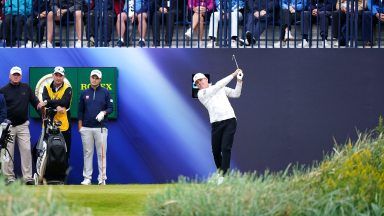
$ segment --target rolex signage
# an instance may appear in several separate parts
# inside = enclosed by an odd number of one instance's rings
[[[65,71],[65,77],[64,82],[71,86],[72,90],[72,100],[70,109],[72,118],[77,118],[80,93],[84,90],[90,87],[90,72],[94,69],[99,69],[102,73],[102,77],[101,86],[108,89],[113,100],[113,111],[108,117],[112,119],[117,119],[117,82],[118,72],[116,67],[64,67]],[[37,97],[41,100],[43,89],[46,84],[51,84],[53,80],[52,75],[54,67],[29,67],[29,84],[32,89],[35,93]],[[37,112],[30,106],[30,113],[31,117],[36,118],[40,118]]]

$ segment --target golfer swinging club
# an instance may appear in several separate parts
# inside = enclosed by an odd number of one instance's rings
[[[236,117],[233,109],[227,97],[234,98],[238,98],[241,94],[243,74],[242,69],[237,69],[236,71],[219,81],[214,85],[210,85],[206,76],[201,73],[194,74],[193,81],[199,89],[197,96],[200,102],[205,106],[208,111],[212,128],[211,132],[212,134],[212,150],[215,164],[219,172],[221,172],[225,175],[229,168],[230,164],[231,150],[237,125]],[[235,89],[230,88],[225,86],[235,77],[237,77],[237,83]],[[221,177],[217,180],[220,185],[225,178]]]

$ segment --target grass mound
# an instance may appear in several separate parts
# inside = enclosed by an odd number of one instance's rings
[[[90,209],[73,206],[68,205],[62,197],[57,193],[53,192],[53,188],[50,187],[43,193],[38,190],[34,190],[35,186],[28,186],[24,185],[20,182],[16,182],[10,185],[6,186],[3,178],[0,178],[0,215],[8,216],[19,215],[59,215],[57,216],[66,215],[91,215],[92,213]]]
[[[317,164],[310,168],[288,167],[285,172],[273,173],[267,172],[263,174],[234,172],[227,176],[223,184],[218,186],[213,176],[203,183],[180,178],[177,184],[169,186],[164,192],[150,196],[146,204],[145,215],[255,215],[338,215],[375,215],[380,216],[384,215],[384,137],[374,138],[368,134],[361,134],[355,143],[350,142],[342,146],[336,146],[333,153]]]

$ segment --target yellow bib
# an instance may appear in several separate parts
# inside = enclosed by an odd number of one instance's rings
[[[65,131],[69,129],[69,122],[67,114],[67,111],[69,107],[66,107],[67,110],[64,111],[64,113],[59,113],[58,111],[54,117],[54,121],[61,121],[62,125],[58,128],[60,128],[60,131]],[[49,97],[53,100],[58,100],[62,98],[66,89],[69,87],[68,85],[64,83],[62,87],[58,90],[60,91],[55,92],[51,89],[50,84],[47,84],[46,87]]]

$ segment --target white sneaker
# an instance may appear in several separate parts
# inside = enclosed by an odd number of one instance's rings
[[[41,48],[53,48],[53,46],[51,42],[47,41],[48,42],[44,42],[41,44]]]
[[[291,31],[287,31],[287,29],[285,32],[284,39],[286,42],[289,38],[289,40],[293,40],[294,37],[293,36],[291,33]]]
[[[326,40],[325,41],[325,47],[328,48],[332,48],[332,41]]]
[[[84,179],[81,183],[81,185],[91,185],[91,180],[89,179]]]
[[[75,47],[76,48],[82,48],[82,43],[79,39],[77,42],[76,40]],[[85,44],[83,44],[84,46],[85,48]]]
[[[309,44],[307,40],[303,39],[302,42],[302,48],[309,48]]]
[[[33,46],[32,41],[27,41],[26,45],[24,46],[27,48],[32,48]]]
[[[189,39],[191,38],[192,32],[191,28],[189,28],[185,33],[186,38]]]
[[[223,183],[224,179],[225,178],[221,176],[219,177],[218,177],[217,181],[217,185],[221,185]]]
[[[98,184],[99,185],[106,185],[106,184],[105,180],[101,180],[103,181],[99,181]]]
[[[215,46],[215,40],[209,40],[211,41],[207,42],[207,46],[205,47],[210,48],[214,48]]]
[[[237,41],[232,39],[231,42],[231,48],[237,48],[238,43],[237,42]]]
[[[277,41],[279,42],[275,42],[274,45],[275,48],[286,48],[287,46],[287,42],[283,41]]]

